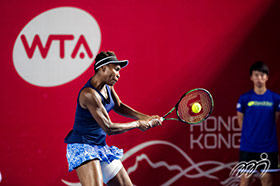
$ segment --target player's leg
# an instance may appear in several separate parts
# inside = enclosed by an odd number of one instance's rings
[[[243,151],[240,150],[240,157],[239,162],[245,162],[247,163],[251,161],[252,160],[256,160],[256,156],[257,158],[259,157],[258,154],[249,152]],[[242,174],[240,182],[240,186],[250,186],[252,184],[253,180],[253,174],[251,173],[247,173],[247,170]]]
[[[103,176],[104,183],[109,186],[131,186],[133,185],[129,177],[120,160],[115,160],[108,164],[107,162],[101,162],[101,168]]]
[[[273,184],[273,173],[267,173],[269,172],[266,173],[262,176],[261,181],[262,186],[272,186]]]
[[[108,186],[131,186],[133,185],[125,169],[124,170],[123,166],[116,176],[107,183]]]
[[[82,186],[103,186],[103,181],[101,168],[99,160],[92,160],[83,164],[76,169],[77,174],[79,179]]]
[[[250,186],[252,182],[253,176],[252,175],[248,175],[245,173],[246,174],[242,174],[240,182],[240,186]]]
[[[269,168],[265,170],[263,169],[262,171],[266,172],[265,173],[261,178],[261,180],[262,186],[272,186],[274,181],[274,175],[278,173],[280,170],[278,167],[278,152],[271,152],[269,153],[264,153],[265,155],[264,154],[262,158],[264,161],[264,159],[270,162],[270,166]]]

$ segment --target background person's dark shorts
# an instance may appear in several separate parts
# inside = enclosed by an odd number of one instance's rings
[[[268,168],[268,172],[273,172],[280,171],[280,169],[278,167],[278,152],[268,152],[270,153],[264,152],[268,155],[262,154],[264,153],[248,152],[244,151],[240,151],[240,158],[239,162],[249,162],[253,160],[259,162],[263,159],[261,158],[268,158],[266,159],[270,161],[270,167]],[[257,170],[261,170],[265,168],[265,166],[261,166],[263,165],[259,166],[258,166]]]

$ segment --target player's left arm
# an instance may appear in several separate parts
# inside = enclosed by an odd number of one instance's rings
[[[276,111],[275,114],[275,121],[278,126],[280,119],[280,111]]]
[[[274,110],[275,108],[275,122],[277,126],[280,125],[279,121],[280,123],[280,95],[278,94],[276,94],[275,98],[274,96],[274,101],[273,101],[275,105]]]
[[[135,110],[122,102],[115,91],[113,87],[111,87],[112,98],[113,98],[115,104],[114,109],[115,112],[121,115],[129,118],[136,119],[145,120],[151,117],[157,117],[155,116],[150,116]]]
[[[275,101],[274,100],[275,108],[275,120],[277,127],[279,125],[280,119],[280,95],[277,95]]]
[[[237,111],[237,118],[238,124],[240,128],[241,130],[243,125],[244,114],[241,112]]]

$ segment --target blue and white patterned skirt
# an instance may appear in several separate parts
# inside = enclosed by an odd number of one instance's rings
[[[81,165],[84,162],[89,160],[98,159],[102,162],[102,161],[106,161],[107,163],[111,163],[113,160],[122,158],[123,154],[123,150],[118,148],[114,146],[110,146],[110,147],[107,145],[103,146],[99,145],[92,145],[86,144],[74,143],[72,144],[67,144],[67,152],[66,156],[68,161],[69,168],[69,172]]]

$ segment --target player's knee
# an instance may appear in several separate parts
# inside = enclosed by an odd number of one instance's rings
[[[252,176],[248,176],[242,175],[241,178],[240,182],[240,186],[249,186],[252,180]]]
[[[262,185],[268,186],[272,186],[273,184],[273,177],[271,173],[266,173],[262,176],[261,181]]]
[[[133,185],[127,173],[123,167],[114,178],[109,181],[107,185],[110,186],[120,185],[121,186],[133,186]]]

